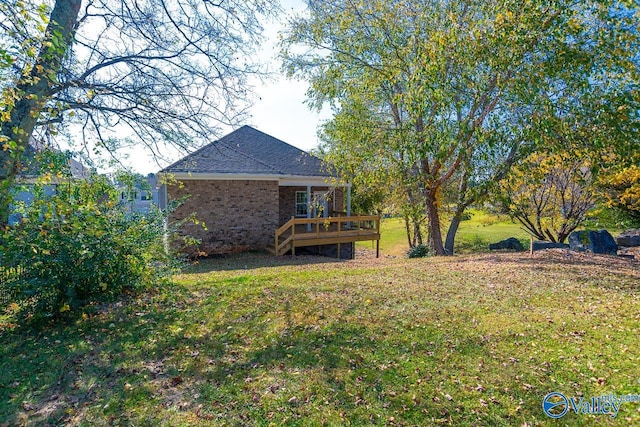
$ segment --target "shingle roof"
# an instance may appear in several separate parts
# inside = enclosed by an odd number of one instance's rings
[[[331,172],[320,159],[286,143],[249,126],[242,127],[192,153],[161,171],[161,173],[193,173],[250,174],[294,176],[332,176]]]

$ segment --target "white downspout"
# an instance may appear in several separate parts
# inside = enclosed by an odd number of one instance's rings
[[[311,189],[311,185],[307,185],[307,218],[311,220],[312,208]],[[307,231],[311,233],[311,223],[307,223]]]

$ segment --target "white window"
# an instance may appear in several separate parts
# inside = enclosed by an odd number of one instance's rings
[[[295,217],[307,217],[308,208],[307,191],[296,191]]]

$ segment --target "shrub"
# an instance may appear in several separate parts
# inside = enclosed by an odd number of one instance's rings
[[[119,205],[116,191],[104,176],[93,176],[90,180],[60,184],[53,195],[41,185],[33,186],[34,200],[29,206],[23,206],[21,223],[4,231],[1,256],[3,266],[23,269],[20,278],[4,285],[14,287],[12,295],[19,295],[20,315],[24,317],[51,317],[78,310],[89,302],[105,300],[126,292],[134,291],[150,285],[167,276],[171,263],[164,247],[164,215],[157,210],[143,216],[133,213]]]
[[[407,253],[407,254],[409,258],[420,258],[433,255],[431,249],[427,246],[422,244],[412,247]]]
[[[462,214],[461,219],[461,221],[469,221],[471,220],[473,215],[471,212],[466,211]]]

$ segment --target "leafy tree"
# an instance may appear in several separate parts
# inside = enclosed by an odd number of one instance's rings
[[[433,1],[334,0],[328,1],[308,1],[309,16],[293,19],[283,43],[283,55],[288,73],[309,80],[311,105],[331,104],[336,116],[323,127],[325,150],[336,165],[347,165],[347,173],[364,164],[354,175],[365,185],[377,185],[385,174],[399,180],[398,188],[409,205],[419,204],[428,219],[428,244],[437,255],[453,253],[456,231],[467,207],[485,198],[515,162],[525,157],[538,146],[555,137],[557,127],[566,126],[565,135],[578,122],[582,131],[594,125],[600,109],[616,109],[627,97],[638,98],[632,90],[637,78],[636,49],[638,45],[634,17],[621,3],[600,1],[573,2],[565,1]],[[587,145],[602,144],[616,128],[609,125],[587,135]],[[442,215],[445,207],[453,212],[445,242],[442,237]],[[455,194],[451,206],[444,206],[446,194]],[[619,104],[600,102],[606,98]]]
[[[165,141],[183,149],[194,145],[198,139],[210,137],[220,123],[234,122],[243,112],[239,101],[247,96],[246,76],[259,72],[258,65],[251,61],[253,50],[260,40],[261,16],[270,16],[279,8],[268,0],[226,0],[221,2],[177,0],[55,0],[40,2],[36,0],[6,0],[0,3],[0,85],[2,93],[0,116],[0,207],[6,216],[9,181],[17,174],[21,157],[37,128],[43,134],[71,125],[76,136],[82,137],[85,150],[113,153],[118,149],[117,135],[131,134],[134,141],[161,157]]]
[[[576,155],[569,153],[551,155],[534,154],[512,170],[508,178],[503,181],[501,187],[501,198],[507,212],[515,219],[532,235],[540,240],[563,243],[571,233],[584,221],[589,210],[595,205],[595,191],[590,165],[584,161],[576,160]]]

